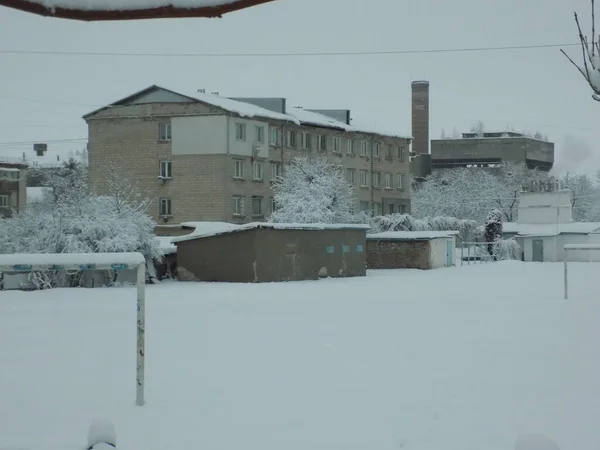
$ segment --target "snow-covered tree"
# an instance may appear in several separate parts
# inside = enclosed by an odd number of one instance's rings
[[[125,203],[115,193],[105,196],[95,196],[87,193],[87,173],[84,166],[76,162],[70,161],[63,166],[60,172],[47,180],[47,185],[52,193],[45,201],[32,205],[15,217],[0,220],[0,253],[77,253],[140,252],[147,258],[149,272],[152,276],[153,261],[162,257],[158,242],[153,232],[155,223],[145,214],[145,209],[137,202]],[[43,285],[53,285],[53,279]],[[50,273],[47,278],[52,278],[56,273]]]
[[[303,223],[354,223],[362,221],[361,216],[354,213],[354,207],[356,202],[354,188],[347,180],[341,167],[329,162],[323,157],[309,158],[305,156],[300,156],[285,167],[283,176],[276,180],[272,186],[276,208],[270,219],[271,222]]]
[[[488,213],[484,229],[485,229],[485,240],[488,244],[487,249],[490,255],[497,259],[498,249],[498,242],[502,240],[502,222],[503,216],[502,212],[497,209],[493,209]]]
[[[567,172],[566,174],[558,178],[559,183],[563,188],[571,190],[572,194],[572,207],[573,219],[576,221],[600,221],[600,180],[593,180],[588,175],[580,173],[581,174]]]
[[[518,197],[523,185],[531,180],[547,178],[546,174],[530,170],[524,164],[504,163],[497,169],[479,168],[459,168],[436,172],[429,177],[426,182],[420,184],[413,192],[412,206],[413,214],[417,217],[429,217],[441,215],[477,221],[479,223],[484,223],[488,212],[495,207],[503,213],[505,221],[515,221],[518,209]]]
[[[561,51],[582,75],[589,85],[593,92],[592,97],[595,101],[600,101],[600,37],[597,42],[595,31],[595,2],[592,0],[591,5],[592,9],[591,14],[592,30],[591,39],[584,35],[582,31],[577,12],[574,13],[575,21],[577,25],[583,60],[580,64],[576,63],[562,48]]]

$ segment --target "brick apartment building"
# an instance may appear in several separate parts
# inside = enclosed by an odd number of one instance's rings
[[[99,194],[106,192],[106,171],[116,164],[138,187],[140,193],[154,200],[151,213],[157,221],[175,223],[199,220],[237,222],[259,221],[268,218],[274,207],[271,181],[283,174],[284,166],[298,155],[326,155],[329,160],[343,167],[349,180],[356,186],[357,209],[375,213],[410,212],[410,184],[409,155],[411,138],[373,131],[352,125],[349,110],[311,110],[287,107],[284,98],[260,98],[232,99],[202,92],[186,95],[157,86],[152,86],[86,115],[89,133],[88,155],[90,189]]]
[[[0,162],[0,217],[10,217],[14,214],[21,212],[24,208],[27,200],[26,196],[27,164]]]

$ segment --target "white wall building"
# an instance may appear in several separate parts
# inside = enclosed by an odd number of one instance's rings
[[[564,244],[600,244],[600,222],[574,222],[572,215],[572,193],[569,189],[540,192],[521,192],[517,222],[503,223],[503,233],[505,238],[515,237],[523,247],[524,261],[545,262],[555,262],[564,260]],[[569,252],[569,261],[600,261],[600,252],[587,250]]]

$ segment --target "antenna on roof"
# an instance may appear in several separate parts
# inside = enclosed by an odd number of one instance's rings
[[[219,92],[217,91],[213,92],[210,93],[213,95],[219,95]]]
[[[196,91],[199,93],[205,93],[205,89],[203,88],[201,88]]]

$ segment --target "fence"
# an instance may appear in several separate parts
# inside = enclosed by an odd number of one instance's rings
[[[461,249],[461,267],[467,260],[467,265],[478,262],[482,264],[482,263],[487,262],[486,263],[495,261],[495,257],[488,252],[488,246],[491,244],[487,242],[463,242]]]

